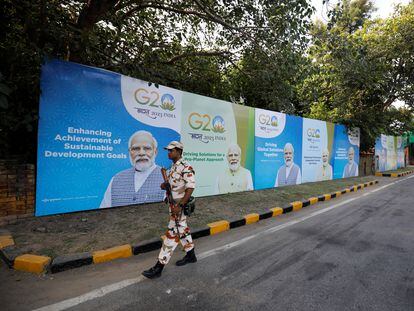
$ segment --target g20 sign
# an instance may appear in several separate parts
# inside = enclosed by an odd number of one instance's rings
[[[320,138],[320,130],[318,129],[308,128],[307,132],[307,136],[313,138]]]
[[[220,116],[218,115],[212,118],[209,114],[201,114],[197,112],[193,112],[189,114],[188,119],[188,123],[191,128],[195,130],[210,131],[217,133],[224,133],[225,131],[225,123],[224,119]]]
[[[258,118],[259,119],[259,123],[263,125],[271,126],[276,127],[278,126],[278,120],[276,116],[272,116],[265,114],[260,114]]]
[[[164,110],[173,111],[175,110],[175,101],[174,97],[170,94],[166,93],[161,96],[157,91],[149,91],[144,88],[138,88],[134,93],[134,97],[137,103],[141,105],[148,105],[149,107],[153,107],[160,108]]]

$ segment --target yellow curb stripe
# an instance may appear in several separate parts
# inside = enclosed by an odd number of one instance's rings
[[[246,225],[249,224],[251,224],[259,221],[259,214],[255,213],[250,213],[252,214],[245,215],[244,217],[246,221]]]
[[[126,258],[132,256],[132,250],[131,245],[127,244],[125,245],[119,246],[103,250],[93,252],[93,262],[96,263],[101,263],[109,261],[120,258]]]
[[[280,215],[283,214],[283,209],[279,207],[275,207],[270,209],[273,213],[272,217],[275,217]]]
[[[222,220],[221,221],[217,221],[206,225],[210,227],[210,235],[218,234],[218,233],[229,230],[230,228],[230,224],[228,221]]]
[[[358,187],[357,186],[353,186],[354,190],[354,192],[357,192],[358,191]]]
[[[324,194],[325,200],[326,201],[330,200],[331,199],[331,195],[329,194]]]
[[[359,186],[362,188],[360,189],[364,189],[365,185],[363,184],[359,184]]]
[[[391,173],[391,177],[395,177],[393,178],[398,177],[398,174],[396,173]]]
[[[291,204],[293,208],[292,210],[295,211],[299,210],[303,207],[303,203],[300,201],[297,201],[289,203]]]
[[[5,248],[5,247],[14,245],[14,241],[11,235],[2,235],[4,236],[0,236],[0,249]]]
[[[310,199],[309,197],[310,205],[312,205],[318,203],[318,198],[316,197],[311,197]]]
[[[377,173],[376,171],[375,176],[381,177],[382,175],[382,173],[378,172]]]
[[[338,197],[342,195],[341,191],[337,191],[335,192],[336,196],[337,197]]]
[[[46,266],[50,263],[51,259],[50,257],[45,256],[41,256],[28,254],[24,254],[15,258],[14,263],[14,269],[17,270],[23,271],[40,274],[41,273],[45,270]]]
[[[351,189],[349,188],[344,189],[346,190],[346,193],[350,193],[351,191]]]

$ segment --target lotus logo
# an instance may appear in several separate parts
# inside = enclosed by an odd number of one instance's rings
[[[134,93],[134,97],[137,103],[141,105],[148,105],[149,107],[162,108],[160,109],[171,111],[175,110],[175,100],[172,95],[167,93],[161,96],[161,101],[160,98],[160,94],[156,91],[149,91],[144,88],[138,88]]]
[[[164,94],[161,98],[161,103],[160,108],[163,108],[161,109],[171,111],[175,110],[175,100],[173,96],[169,94]]]
[[[220,116],[215,116],[212,122],[212,131],[217,133],[221,133],[225,132],[225,124],[224,119]]]
[[[277,127],[278,125],[278,120],[276,116],[272,116],[271,120],[271,124],[272,126]]]
[[[195,130],[210,131],[212,131],[216,133],[224,133],[225,131],[225,123],[224,119],[220,116],[218,115],[213,118],[208,114],[201,114],[197,112],[193,112],[189,114],[188,119],[188,123],[191,128]]]

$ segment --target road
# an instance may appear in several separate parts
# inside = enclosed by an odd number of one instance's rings
[[[235,229],[219,235],[195,240],[199,262],[182,267],[168,265],[160,279],[148,280],[140,277],[140,272],[154,264],[157,252],[104,264],[89,266],[52,275],[38,276],[7,270],[3,266],[0,270],[0,293],[2,310],[30,310],[42,307],[48,310],[210,310],[414,310],[414,175],[396,180],[383,178],[379,185],[292,213]],[[182,252],[176,252],[173,262],[181,257]]]

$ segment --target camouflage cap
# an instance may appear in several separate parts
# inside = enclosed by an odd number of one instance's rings
[[[184,147],[182,143],[177,141],[171,141],[168,146],[164,147],[164,149],[170,150],[175,148],[183,150]]]

